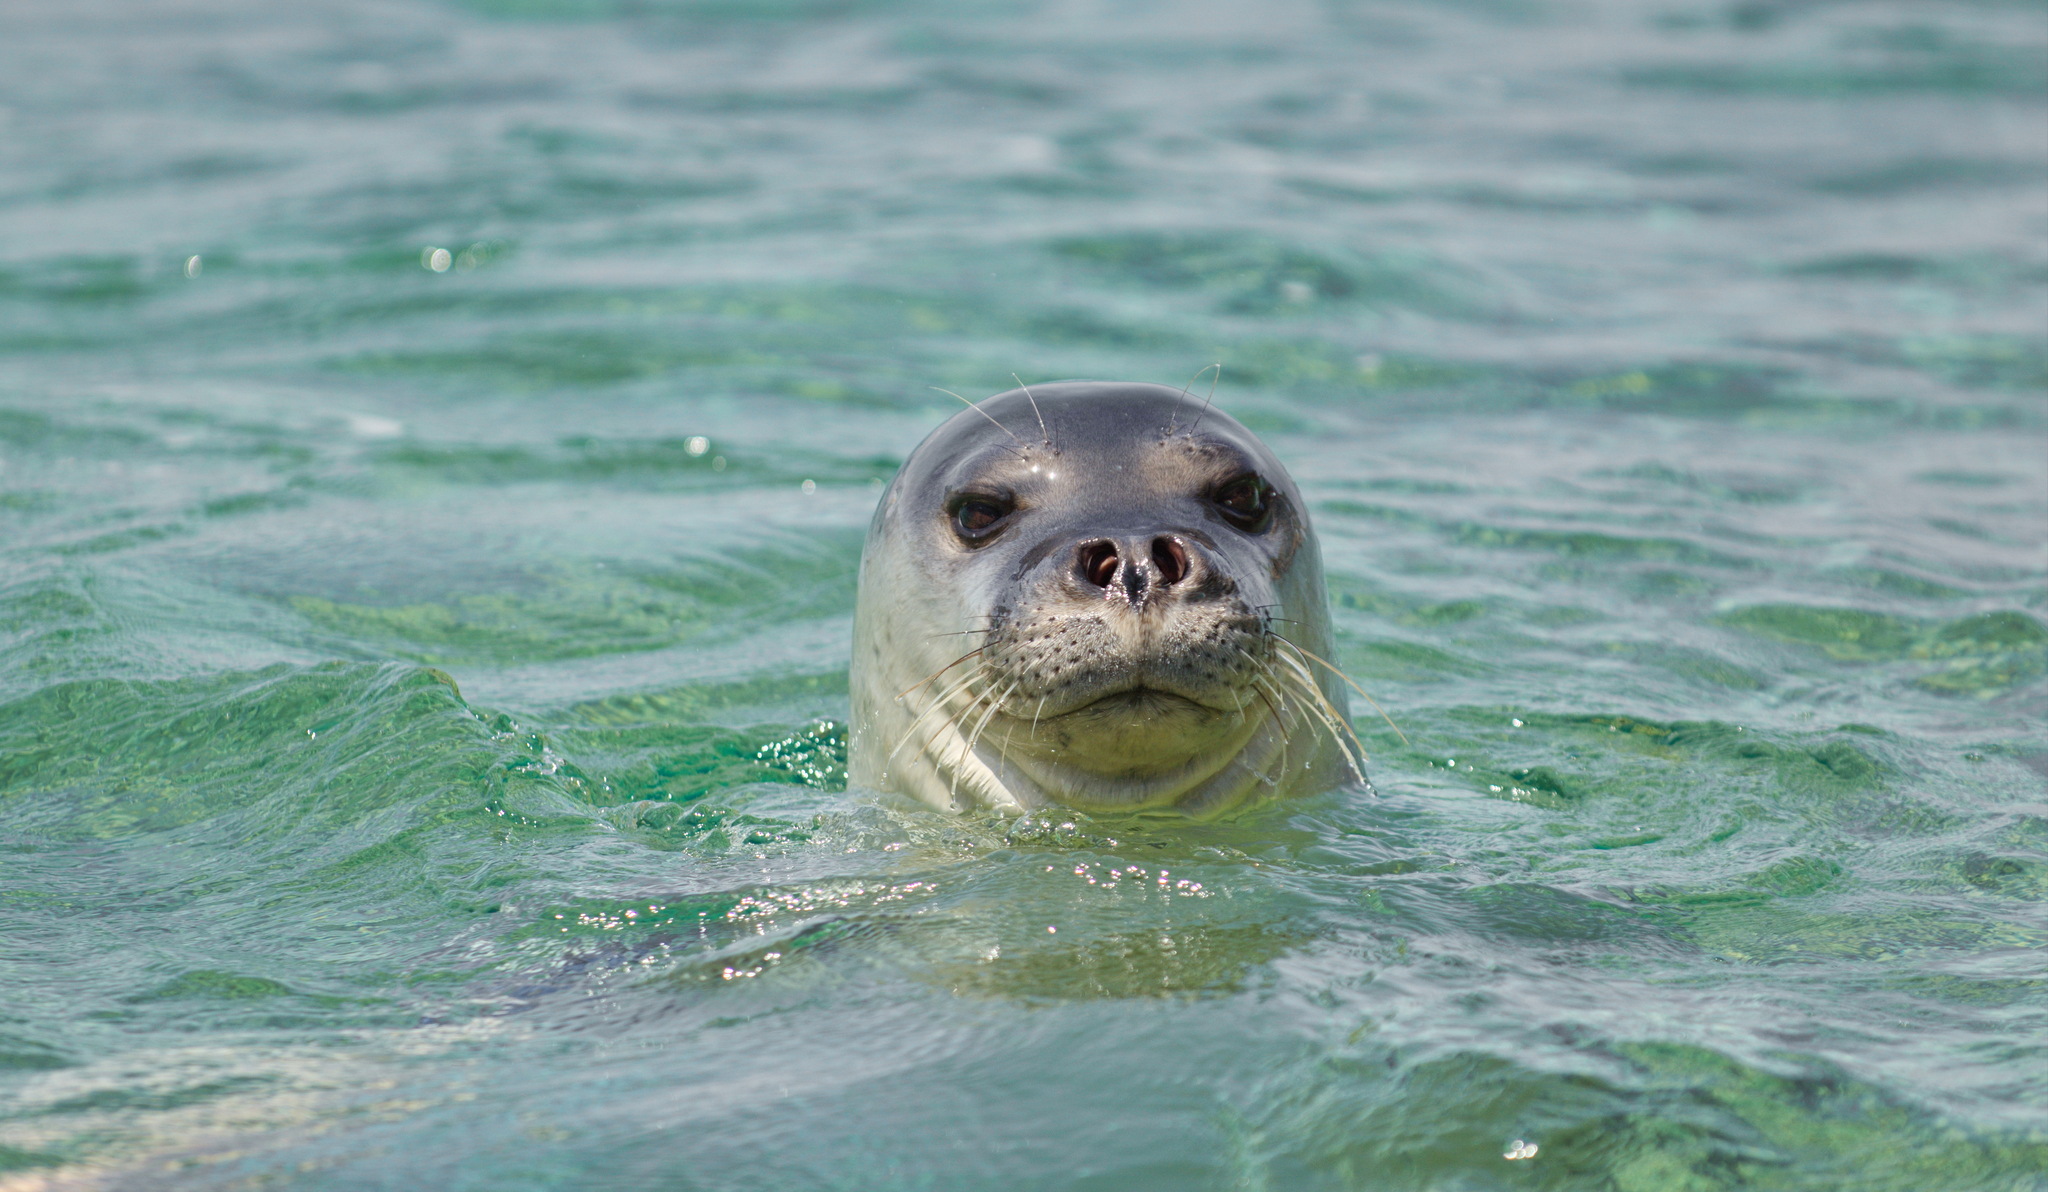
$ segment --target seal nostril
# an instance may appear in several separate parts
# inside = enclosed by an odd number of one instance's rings
[[[1164,536],[1154,539],[1151,548],[1152,560],[1159,573],[1161,586],[1169,586],[1186,577],[1189,569],[1185,550],[1177,540]]]
[[[1082,547],[1079,553],[1079,574],[1085,581],[1097,587],[1106,588],[1114,577],[1119,560],[1115,547],[1108,542],[1098,542]]]

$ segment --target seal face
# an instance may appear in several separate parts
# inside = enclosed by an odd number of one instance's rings
[[[1212,815],[1260,794],[1304,793],[1363,778],[1341,686],[1324,669],[1330,634],[1318,549],[1297,489],[1276,457],[1243,425],[1180,390],[1145,384],[1066,382],[1001,393],[953,416],[915,449],[882,497],[863,548],[854,643],[849,778],[858,785],[901,792],[954,811],[977,805],[1022,812],[1057,805],[1099,811],[1168,808]]]

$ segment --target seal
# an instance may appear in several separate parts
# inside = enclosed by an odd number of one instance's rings
[[[1149,384],[1073,381],[1020,388],[971,404],[932,432],[912,453],[879,500],[861,558],[851,675],[850,782],[959,811],[978,806],[1014,813],[1061,806],[1100,813],[1166,810],[1211,817],[1257,796],[1308,793],[1363,779],[1363,753],[1347,719],[1345,692],[1329,663],[1329,621],[1318,545],[1297,487],[1271,451],[1240,423],[1183,390]]]

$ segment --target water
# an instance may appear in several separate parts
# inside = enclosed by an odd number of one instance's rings
[[[2048,1185],[2048,555],[2047,11],[2029,3],[1157,2],[998,0],[472,0],[468,3],[16,0],[0,16],[0,1189],[191,1189],[2037,1189]],[[1409,738],[1358,709],[1376,786],[1206,824],[949,819],[843,790],[845,671],[858,538],[883,478],[961,393],[1074,375],[1178,382],[1221,360],[1217,401],[1267,437],[1310,494],[1328,562],[1341,657]]]

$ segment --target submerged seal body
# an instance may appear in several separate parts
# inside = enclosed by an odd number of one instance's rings
[[[1341,685],[1321,661],[1331,654],[1320,553],[1297,489],[1277,459],[1246,427],[1181,390],[1146,384],[1064,382],[1001,393],[951,417],[912,453],[880,500],[862,553],[853,655],[849,780],[959,811],[977,805],[1015,812],[1057,806],[1098,811],[1169,809],[1211,815],[1263,794],[1307,793],[1363,777]]]

